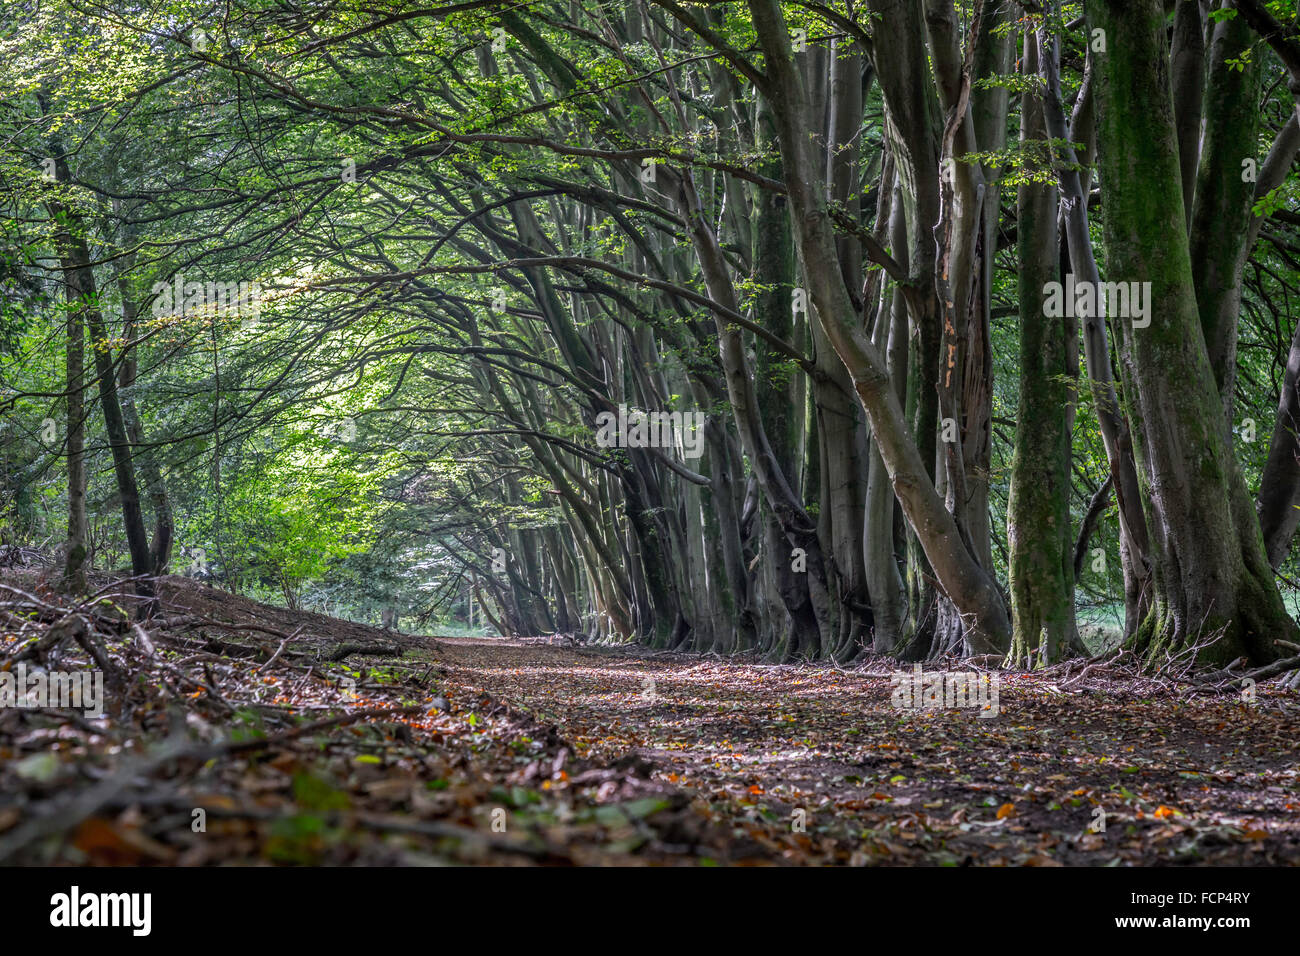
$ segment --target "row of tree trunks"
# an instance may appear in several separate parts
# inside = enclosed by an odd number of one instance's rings
[[[891,384],[885,360],[866,333],[838,268],[835,237],[825,197],[825,177],[812,148],[809,101],[802,76],[793,61],[787,28],[779,5],[773,0],[750,0],[749,5],[767,64],[768,95],[775,113],[797,243],[818,322],[847,368],[868,419],[897,496],[943,590],[961,614],[968,645],[977,652],[1005,650],[1010,640],[1010,618],[995,581],[973,556],[954,519],[933,484]]]

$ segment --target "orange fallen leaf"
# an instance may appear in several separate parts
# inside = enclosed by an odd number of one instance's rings
[[[1008,802],[1000,806],[996,814],[996,818],[1000,820],[1006,818],[1016,816],[1016,809],[1013,803]]]
[[[137,865],[145,859],[168,860],[175,856],[172,850],[133,828],[118,825],[101,817],[92,817],[80,823],[73,837],[72,843],[96,863],[114,865]]]

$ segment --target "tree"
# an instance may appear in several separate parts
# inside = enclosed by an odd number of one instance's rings
[[[1009,574],[1014,630],[1010,659],[1017,664],[1055,662],[1074,637],[1074,576],[1069,499],[1071,432],[1077,374],[1077,326],[1065,315],[1048,315],[1046,289],[1057,280],[1060,254],[1057,220],[1058,197],[1050,169],[1032,168],[1022,173],[1017,205],[1020,321],[1020,388],[1008,510]],[[1022,93],[1021,148],[1027,155],[1050,155],[1042,96],[1031,86]],[[1053,46],[1040,43],[1041,32],[1026,28],[1021,72],[1036,79],[1040,57],[1056,55]]]
[[[1090,26],[1104,31],[1109,53],[1098,61],[1099,146],[1108,278],[1116,282],[1150,282],[1152,317],[1149,327],[1117,316],[1127,405],[1142,473],[1144,508],[1152,547],[1155,599],[1150,613],[1134,636],[1135,645],[1152,657],[1187,648],[1221,632],[1223,636],[1200,656],[1224,664],[1244,655],[1261,662],[1275,658],[1274,637],[1296,632],[1275,585],[1249,494],[1223,427],[1222,404],[1202,329],[1186,231],[1172,97],[1164,45],[1164,11],[1158,0],[1119,4],[1108,0],[1090,7]]]

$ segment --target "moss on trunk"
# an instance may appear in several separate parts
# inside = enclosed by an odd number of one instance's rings
[[[1200,322],[1187,235],[1172,106],[1164,12],[1160,0],[1107,0],[1089,6],[1090,26],[1105,31],[1109,51],[1098,60],[1101,175],[1108,281],[1150,283],[1148,324],[1123,316],[1110,317],[1121,345],[1120,358],[1151,547],[1155,595],[1152,610],[1130,640],[1152,660],[1216,637],[1213,645],[1197,654],[1206,663],[1224,663],[1244,654],[1257,662],[1275,657],[1271,639],[1296,633],[1273,581],[1244,481],[1225,434],[1220,396]]]
[[[1019,293],[1021,334],[1018,414],[1008,507],[1009,577],[1013,618],[1013,639],[1008,661],[1016,666],[1054,662],[1074,634],[1074,585],[1069,504],[1070,472],[1070,410],[1075,400],[1065,316],[1048,317],[1044,305],[1044,284],[1056,279],[1059,251],[1057,227],[1057,189],[1053,185],[1030,182],[1020,185],[1018,196]],[[1025,93],[1021,132],[1022,142],[1048,138],[1040,101]],[[1035,35],[1028,32],[1023,68],[1031,76],[1037,71]]]

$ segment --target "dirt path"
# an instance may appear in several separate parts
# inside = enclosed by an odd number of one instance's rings
[[[822,666],[769,666],[497,640],[439,639],[436,652],[453,684],[482,689],[528,709],[592,763],[643,761],[643,775],[691,795],[693,806],[740,838],[794,863],[1072,864],[1159,863],[1256,865],[1300,862],[1300,784],[1296,758],[1300,722],[1295,699],[1261,694],[1257,701],[1061,691],[1034,676],[1001,677],[998,717],[980,718],[971,709],[905,713],[891,705],[889,673],[845,672]]]
[[[776,666],[525,641],[422,637],[265,605],[174,577],[163,582],[163,613],[137,629],[112,600],[65,607],[34,572],[0,575],[7,624],[0,632],[0,660],[14,667],[20,653],[73,674],[92,665],[65,625],[74,618],[87,626],[110,677],[107,714],[91,718],[54,704],[0,708],[0,862],[204,865],[240,863],[369,865],[427,863],[582,865],[1107,864],[1152,863],[1256,865],[1300,862],[1300,704],[1295,694],[1259,687],[1256,700],[1198,696],[1150,680],[1002,674],[994,717],[974,709],[902,710],[893,704],[889,669],[843,671],[824,666]]]

